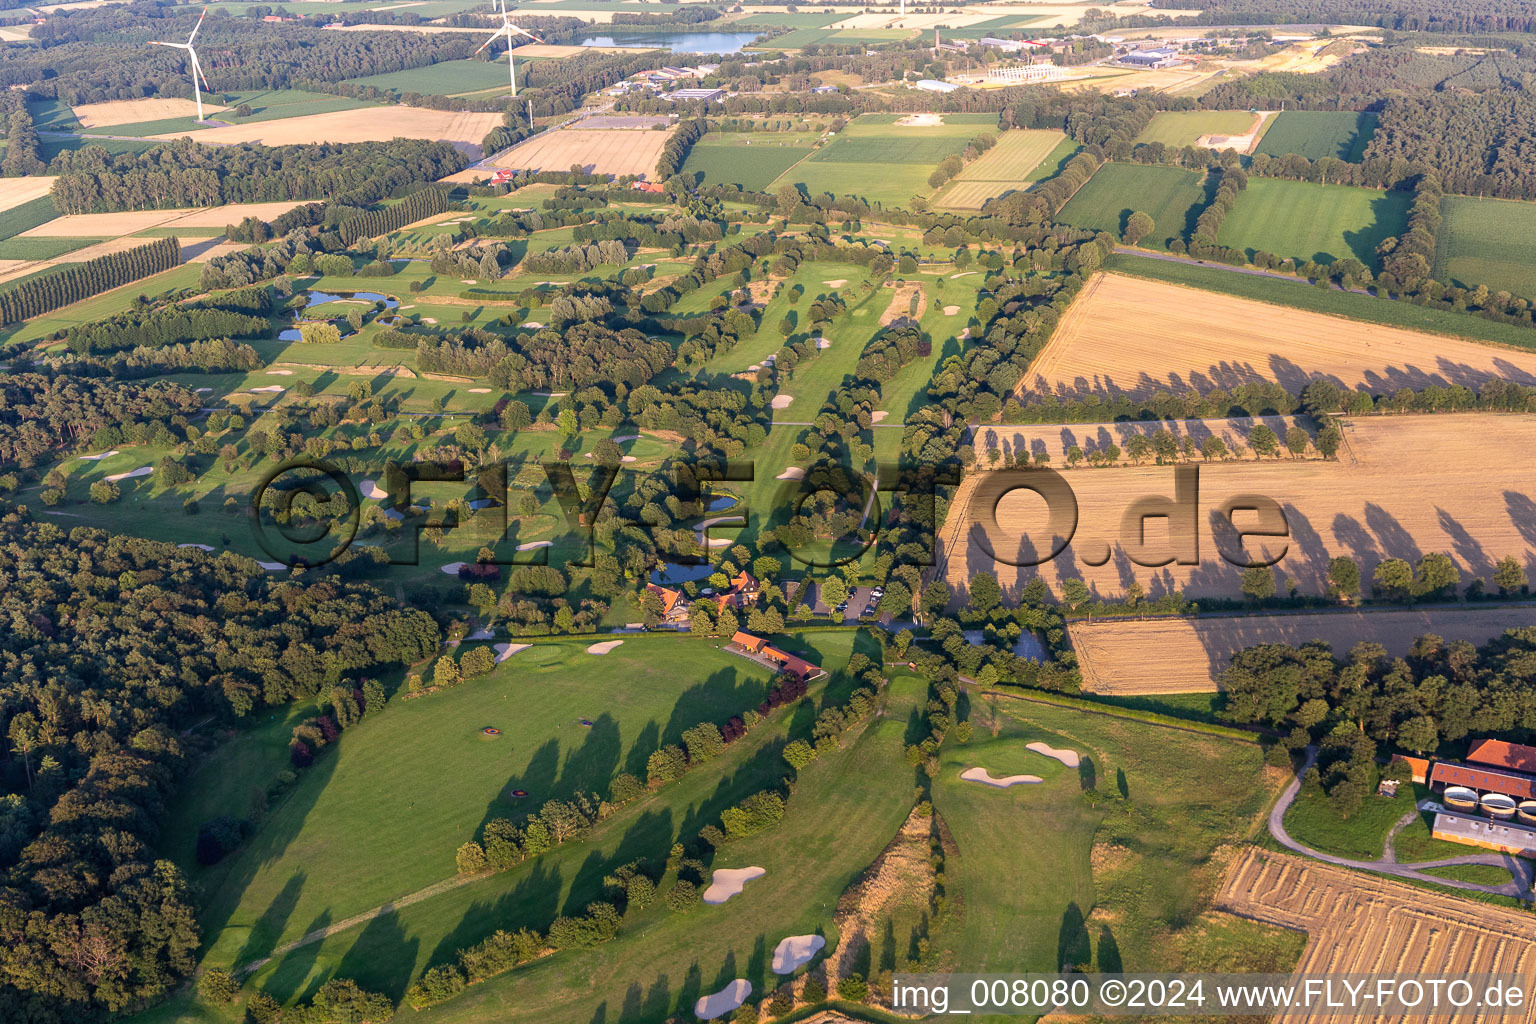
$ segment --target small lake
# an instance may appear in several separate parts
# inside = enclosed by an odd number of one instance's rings
[[[600,47],[618,47],[642,49],[666,49],[677,53],[698,54],[737,54],[757,37],[758,33],[742,32],[672,32],[668,33],[626,33],[619,35],[588,36],[580,39],[577,45]]]
[[[387,308],[396,308],[399,304],[398,300],[380,293],[366,292],[331,294],[316,290],[309,290],[305,308],[330,302],[343,302],[352,301],[360,303],[370,303],[383,302]]]
[[[656,585],[675,586],[687,581],[699,581],[707,578],[718,570],[711,564],[690,565],[678,563],[665,562],[662,569],[651,572],[650,581]]]

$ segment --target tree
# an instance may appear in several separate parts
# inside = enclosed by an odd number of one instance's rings
[[[820,584],[821,590],[820,594],[821,602],[832,612],[848,599],[848,589],[846,583],[839,576],[830,576]]]
[[[226,1005],[233,1001],[240,987],[228,970],[220,968],[208,968],[198,980],[198,993],[206,1001],[214,1005]]]
[[[1069,608],[1075,610],[1087,604],[1091,598],[1091,593],[1087,585],[1080,577],[1068,577],[1062,580],[1063,597]]]
[[[1122,235],[1125,244],[1134,246],[1142,239],[1148,236],[1155,229],[1155,223],[1149,214],[1139,210],[1133,212],[1129,217]]]
[[[982,613],[990,612],[1002,602],[1002,592],[996,576],[987,572],[979,572],[973,576],[970,582],[969,603],[973,610]]]
[[[450,655],[444,654],[439,658],[434,666],[433,685],[437,687],[447,687],[456,685],[461,681],[462,677],[459,666]]]
[[[457,869],[460,874],[472,874],[477,873],[485,869],[487,861],[486,853],[480,843],[473,841],[467,841],[459,847],[456,854]]]
[[[1327,572],[1330,590],[1336,596],[1347,601],[1359,593],[1361,576],[1358,564],[1349,556],[1336,556],[1330,560]]]
[[[1336,424],[1330,422],[1319,434],[1316,441],[1317,448],[1324,457],[1330,459],[1335,457],[1343,442],[1342,432]]]
[[[489,673],[495,667],[495,657],[490,647],[475,647],[466,653],[461,660],[460,666],[461,674],[464,679],[472,679]]]
[[[97,504],[109,504],[118,500],[121,495],[120,489],[116,483],[109,481],[103,480],[92,483],[90,490],[90,500]]]
[[[950,599],[950,590],[947,584],[940,580],[934,580],[923,588],[920,601],[920,608],[924,614],[931,614],[941,611],[947,606]]]
[[[784,747],[783,756],[786,762],[797,771],[803,769],[814,760],[817,755],[815,749],[808,743],[803,740],[795,740]]]
[[[1453,591],[1460,579],[1459,571],[1450,557],[1443,553],[1431,552],[1424,555],[1419,561],[1415,574],[1414,588],[1416,593],[1422,596],[1441,597]]]
[[[1274,456],[1279,450],[1279,439],[1273,430],[1265,424],[1260,423],[1253,428],[1248,438],[1248,442],[1256,454],[1262,456]]]
[[[1411,591],[1414,579],[1412,567],[1405,560],[1397,558],[1387,558],[1378,564],[1373,575],[1374,588],[1378,593],[1396,599],[1406,597]]]
[[[1421,755],[1428,751],[1434,751],[1438,745],[1438,732],[1435,722],[1432,718],[1420,715],[1406,720],[1397,729],[1397,741],[1400,745]]]
[[[1310,444],[1310,438],[1307,432],[1300,427],[1294,426],[1287,430],[1285,438],[1286,447],[1294,457],[1300,457],[1305,454]]]
[[[1512,556],[1506,556],[1497,563],[1493,577],[1493,582],[1499,589],[1502,596],[1522,590],[1528,586],[1527,576],[1519,561]]]
[[[1255,566],[1244,570],[1241,577],[1241,589],[1244,594],[1255,600],[1264,600],[1274,596],[1276,589],[1273,569],[1267,566]]]

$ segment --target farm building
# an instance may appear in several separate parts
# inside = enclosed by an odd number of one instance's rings
[[[737,631],[732,637],[730,643],[755,660],[775,667],[804,679],[809,679],[823,674],[820,667],[772,646],[765,639],[743,631]]]
[[[1432,768],[1428,777],[1431,791],[1440,794],[1458,787],[1481,794],[1499,794],[1519,800],[1536,800],[1536,776],[1483,765],[1472,765],[1454,762],[1437,762]]]
[[[923,79],[915,82],[915,87],[919,90],[938,93],[947,93],[955,91],[961,88],[958,84],[929,79]]]
[[[1391,759],[1394,764],[1400,762],[1406,764],[1409,768],[1411,781],[1421,784],[1426,782],[1430,763],[1428,759],[1397,754]]]
[[[1495,740],[1482,740],[1473,744],[1466,757],[1467,761],[1528,773],[1536,773],[1536,747]]]
[[[1440,812],[1435,815],[1431,828],[1432,838],[1470,845],[1522,856],[1536,857],[1536,829],[1510,822],[1504,822]]]
[[[1170,49],[1146,49],[1125,54],[1117,59],[1120,64],[1146,69],[1161,70],[1182,62],[1176,50]]]
[[[1028,41],[1004,39],[988,36],[982,38],[978,41],[980,46],[1016,53],[1038,45]]]
[[[1065,76],[1065,69],[1049,62],[1041,62],[997,67],[988,71],[987,77],[989,81],[1002,82],[1034,82],[1059,80]]]
[[[675,90],[664,95],[666,98],[675,102],[688,101],[719,102],[724,98],[725,91],[721,89],[688,88]]]

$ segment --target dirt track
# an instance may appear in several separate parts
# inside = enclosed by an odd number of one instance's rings
[[[1278,381],[1294,394],[1311,379],[1323,377],[1352,388],[1363,386],[1376,393],[1440,384],[1475,387],[1493,376],[1536,385],[1536,353],[1348,320],[1155,281],[1104,273],[1094,279],[1077,299],[1020,384],[1019,393],[1147,397],[1158,391],[1208,390],[1261,381]]]
[[[1235,652],[1263,643],[1300,644],[1319,639],[1329,643],[1337,655],[1343,656],[1358,642],[1381,643],[1391,655],[1405,655],[1415,639],[1430,632],[1448,641],[1463,640],[1481,644],[1509,629],[1536,625],[1536,610],[1504,606],[1190,618],[1076,621],[1068,629],[1083,672],[1084,689],[1094,693],[1129,695],[1217,691],[1216,678]]]
[[[1130,556],[1141,540],[1132,533],[1122,534],[1122,516],[1138,498],[1175,495],[1175,467],[1155,466],[1067,470],[1061,474],[1076,496],[1076,531],[1057,557],[1037,567],[1012,564],[1042,558],[1058,545],[1048,527],[1045,501],[1029,490],[1015,490],[996,503],[996,525],[985,521],[977,497],[988,472],[966,474],[946,522],[938,553],[940,575],[962,596],[974,572],[994,572],[1007,590],[1041,574],[1057,593],[1064,577],[1080,577],[1100,596],[1119,597],[1135,579],[1153,596],[1178,588],[1187,596],[1240,597],[1240,569],[1219,553],[1279,556],[1277,587],[1292,577],[1301,593],[1324,594],[1328,559],[1345,554],[1358,561],[1366,585],[1383,557],[1416,560],[1429,551],[1449,553],[1466,582],[1473,576],[1489,578],[1501,557],[1516,556],[1536,578],[1536,469],[1525,456],[1536,444],[1536,415],[1468,414],[1360,418],[1346,423],[1346,448],[1338,461],[1279,459],[1199,465],[1197,509],[1191,525],[1198,535],[1197,564],[1138,565]],[[1284,511],[1287,539],[1250,539],[1241,551],[1228,520],[1216,512],[1222,502],[1244,495],[1266,496]],[[1145,564],[1169,558],[1167,519],[1147,518]],[[1236,513],[1234,519],[1245,528],[1255,523],[1253,514]],[[1015,474],[1010,483],[1028,480],[1027,474]]]

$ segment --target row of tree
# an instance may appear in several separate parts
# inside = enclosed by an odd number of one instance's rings
[[[18,322],[174,268],[180,264],[180,244],[178,239],[169,236],[135,248],[108,254],[19,281],[0,293],[0,324]]]
[[[400,229],[408,224],[446,212],[450,208],[446,189],[430,186],[410,193],[402,199],[385,207],[365,210],[342,221],[337,231],[343,244],[350,246],[362,239],[378,237]]]

